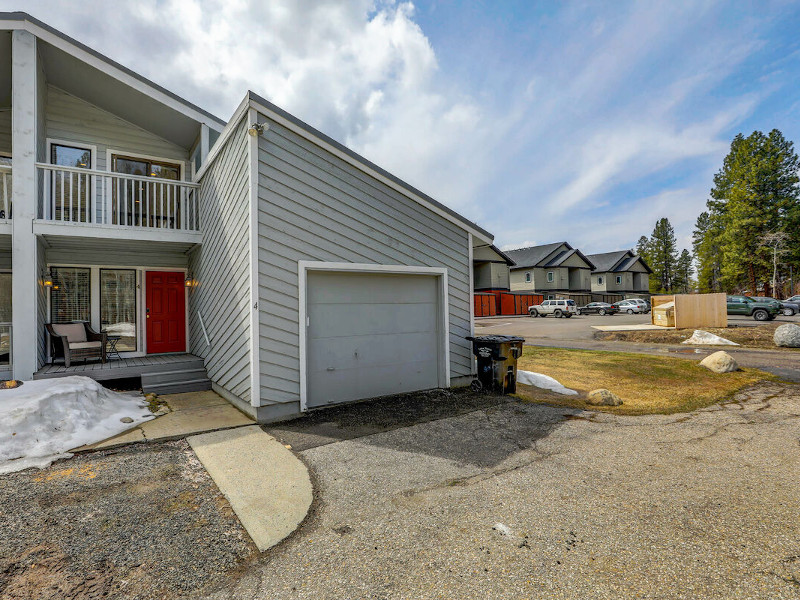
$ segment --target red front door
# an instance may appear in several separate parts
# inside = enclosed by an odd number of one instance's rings
[[[147,271],[146,276],[146,326],[147,354],[174,352],[184,352],[186,348],[185,341],[185,297],[184,274],[180,272]]]

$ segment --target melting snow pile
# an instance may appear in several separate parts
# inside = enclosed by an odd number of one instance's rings
[[[123,432],[155,416],[146,409],[147,404],[139,398],[107,390],[94,380],[86,377],[71,376],[65,378],[28,381],[18,388],[0,391],[0,474],[35,467],[44,468],[57,459],[72,456],[68,451],[86,444],[92,444]]]
[[[701,330],[695,330],[692,336],[681,343],[686,344],[721,345],[740,345],[736,343],[711,333]]]
[[[517,370],[517,382],[521,384],[534,386],[564,395],[578,395],[577,391],[565,387],[555,379],[546,375],[527,371]]]

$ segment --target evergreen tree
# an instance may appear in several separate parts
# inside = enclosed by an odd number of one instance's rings
[[[673,291],[680,293],[688,293],[692,290],[691,279],[693,273],[692,256],[688,250],[684,249],[677,260],[675,273],[675,277],[673,283]]]
[[[676,241],[673,227],[667,218],[661,218],[656,224],[648,243],[648,251],[649,265],[653,271],[650,280],[651,292],[666,292],[672,289],[678,258]]]
[[[693,251],[698,264],[697,275],[697,282],[700,293],[718,292],[722,290],[720,283],[720,258],[721,254],[719,242],[719,235],[718,218],[713,219],[708,212],[703,212],[697,219],[693,236]]]
[[[800,162],[791,142],[787,141],[777,129],[766,135],[756,130],[746,139],[741,133],[735,137],[721,169],[714,177],[714,186],[710,192],[708,225],[700,243],[707,245],[698,253],[701,263],[703,286],[707,285],[709,275],[706,271],[713,262],[709,262],[710,253],[715,249],[718,257],[721,287],[729,290],[747,287],[755,292],[761,283],[766,286],[771,277],[772,259],[770,248],[763,245],[762,240],[770,233],[783,231],[799,240],[800,232],[788,231],[799,210],[800,194],[798,172]]]

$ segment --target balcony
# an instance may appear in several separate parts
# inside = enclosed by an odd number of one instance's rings
[[[121,174],[111,172],[37,163],[40,204],[38,213],[40,219],[46,223],[113,227],[155,234],[184,233],[199,233],[200,229],[198,206],[198,184],[177,180]]]
[[[10,166],[0,165],[0,221],[11,219],[12,213],[12,206],[11,202],[12,194],[12,170]]]

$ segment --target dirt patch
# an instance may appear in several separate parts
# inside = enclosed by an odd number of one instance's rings
[[[798,349],[780,348],[774,345],[774,331],[781,323],[769,323],[756,326],[739,326],[733,325],[726,328],[709,328],[703,330],[734,342],[744,347],[761,348],[768,348],[774,350],[781,350],[798,351]],[[596,340],[664,344],[678,344],[690,338],[694,334],[694,329],[685,329],[679,330],[665,329],[661,330],[629,331],[609,332],[597,331],[594,336]]]
[[[188,595],[221,580],[258,554],[225,500],[184,441],[157,444],[133,445],[120,449],[77,456],[66,461],[60,461],[45,470],[29,470],[0,477],[0,599],[21,599],[172,598]]]
[[[728,399],[741,389],[762,381],[774,379],[773,375],[753,369],[746,369],[733,373],[715,374],[693,360],[628,353],[536,347],[526,347],[519,361],[519,369],[542,373],[554,378],[567,387],[579,392],[579,396],[565,396],[529,386],[518,386],[517,397],[527,401],[540,402],[575,408],[633,415],[687,412]],[[623,398],[624,404],[617,407],[597,407],[586,404],[586,393],[597,388],[606,388]]]

